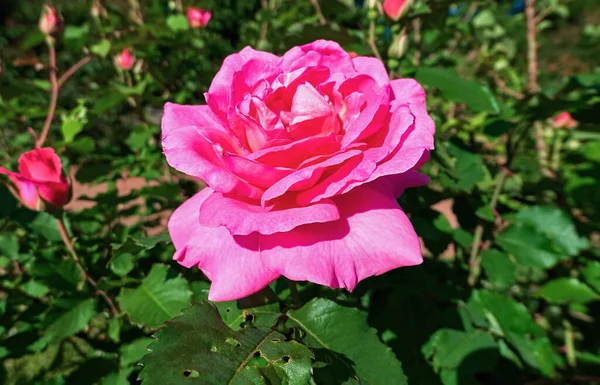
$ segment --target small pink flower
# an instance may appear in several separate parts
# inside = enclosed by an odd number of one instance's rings
[[[406,14],[410,8],[412,4],[412,0],[385,0],[383,6],[384,12],[392,19],[396,21]]]
[[[557,128],[564,128],[571,129],[575,128],[578,124],[578,122],[573,118],[569,112],[565,111],[554,117],[552,122],[554,127]]]
[[[17,188],[19,197],[25,206],[34,210],[40,210],[42,201],[53,205],[57,207],[63,207],[67,201],[70,191],[70,185],[62,170],[62,166],[60,158],[56,154],[53,148],[46,148],[36,149],[22,154],[19,158],[19,173],[12,172],[4,168],[0,167],[0,174],[8,175],[9,178]]]
[[[176,251],[174,258],[185,267],[198,266],[212,282],[209,298],[215,301],[233,300],[255,293],[282,275],[290,279],[352,290],[360,280],[400,267],[420,264],[422,260],[419,240],[408,218],[395,201],[404,189],[428,183],[428,177],[415,171],[427,161],[433,145],[434,123],[426,109],[424,89],[413,79],[390,80],[382,61],[371,57],[352,57],[335,42],[320,40],[290,50],[280,57],[248,47],[226,58],[205,96],[208,105],[188,105],[166,104],[162,122],[162,144],[168,163],[177,170],[205,181],[208,186],[188,200],[173,213],[168,226]]]
[[[120,54],[116,56],[116,62],[121,69],[126,70],[130,70],[133,66],[135,62],[135,57],[133,56],[128,48],[124,48]]]
[[[187,8],[186,14],[188,22],[191,28],[202,28],[206,27],[212,15],[210,11],[209,11],[194,7]]]
[[[38,25],[41,32],[45,35],[53,35],[61,30],[61,22],[57,12],[55,8],[47,5],[45,5],[39,20],[39,24]]]

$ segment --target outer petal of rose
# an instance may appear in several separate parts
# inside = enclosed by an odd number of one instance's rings
[[[267,267],[293,280],[308,281],[336,288],[342,287],[352,291],[358,282],[370,276],[379,275],[395,268],[420,264],[422,260],[419,240],[410,222],[392,195],[380,192],[367,186],[362,186],[345,195],[337,197],[335,201],[340,210],[341,219],[330,223],[305,225],[288,232],[260,237],[261,258]]]
[[[19,196],[24,205],[33,210],[37,210],[39,206],[39,202],[40,198],[37,190],[35,184],[23,177],[19,174],[0,167],[0,174],[7,175],[12,182],[17,187]]]
[[[247,235],[255,232],[267,235],[279,232],[285,232],[308,223],[321,223],[334,221],[340,218],[338,208],[332,200],[325,200],[313,205],[301,207],[293,207],[269,210],[261,207],[259,202],[247,202],[228,197],[218,193],[212,193],[200,207],[199,221],[201,225],[212,227],[225,226],[232,235]]]
[[[390,81],[388,73],[385,68],[381,60],[373,57],[359,56],[360,57],[353,58],[352,61],[358,73],[367,74],[377,81],[377,82],[381,87],[385,88],[389,87]]]
[[[232,54],[225,59],[221,68],[214,78],[208,91],[205,95],[208,104],[216,114],[224,120],[227,119],[229,109],[232,105],[231,100],[231,85],[233,81],[233,77],[236,72],[241,70],[246,63],[251,60],[263,61],[267,64],[275,64],[280,58],[268,52],[257,51],[250,47],[246,47],[238,53]]]
[[[399,79],[391,81],[391,84],[393,96],[396,103],[392,102],[392,109],[399,103],[408,103],[410,110],[415,117],[416,124],[419,130],[423,130],[433,135],[435,134],[435,124],[434,122],[427,112],[426,105],[425,92],[419,83],[413,79]]]
[[[263,264],[259,256],[258,245],[258,234],[247,236],[232,236],[225,227],[214,228],[204,227],[198,223],[200,207],[206,198],[213,193],[212,189],[206,188],[185,202],[174,212],[169,221],[168,227],[176,249],[174,259],[184,266],[189,267],[197,265],[212,282],[208,298],[213,301],[227,301],[242,298],[260,290],[280,276],[276,273],[270,270]]]
[[[326,40],[318,40],[311,43],[298,47],[294,47],[285,53],[281,58],[279,65],[286,73],[300,68],[307,67],[324,66],[331,69],[331,73],[339,72],[349,77],[356,74],[350,55],[345,51],[341,47],[338,43]]]
[[[316,184],[325,172],[333,167],[337,167],[355,157],[362,157],[362,151],[358,150],[351,150],[335,155],[324,161],[301,169],[280,180],[265,191],[261,198],[261,204],[264,208],[268,202],[283,195],[289,191],[298,191],[310,188]]]

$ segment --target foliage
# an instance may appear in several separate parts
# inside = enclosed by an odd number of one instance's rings
[[[386,18],[371,1],[321,0],[318,13],[312,0],[183,1],[213,12],[207,28],[190,29],[179,1],[146,0],[78,2],[55,0],[65,28],[55,39],[58,76],[83,59],[81,66],[62,84],[47,144],[55,148],[74,184],[74,195],[63,219],[78,260],[74,259],[52,213],[31,211],[20,205],[3,182],[0,189],[0,384],[94,384],[107,385],[146,384],[442,384],[447,385],[600,382],[600,334],[597,326],[600,315],[600,183],[600,74],[597,30],[599,6],[594,0],[536,0],[537,33],[527,32],[526,15],[516,1],[455,2],[444,0],[415,0],[408,14],[396,23]],[[197,269],[186,269],[171,260],[174,250],[164,227],[171,211],[203,186],[167,168],[160,145],[160,119],[164,102],[202,104],[204,93],[225,56],[249,45],[276,53],[319,38],[335,40],[358,55],[381,55],[392,77],[414,77],[428,89],[428,108],[437,125],[436,149],[423,171],[433,179],[429,186],[406,191],[400,201],[422,239],[426,258],[421,266],[400,269],[362,282],[353,293],[279,280],[260,293],[239,301],[211,304],[206,300],[208,281]],[[0,165],[15,170],[18,156],[36,146],[30,132],[40,134],[50,103],[49,53],[45,38],[36,27],[43,3],[8,0],[0,11]],[[137,59],[131,70],[122,70],[112,59],[127,47]],[[572,129],[555,127],[552,118],[565,110],[579,123]],[[400,33],[407,33],[408,51],[388,49]],[[540,48],[534,64],[528,49],[534,36]]]

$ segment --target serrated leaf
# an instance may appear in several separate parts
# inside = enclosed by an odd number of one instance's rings
[[[373,385],[406,384],[407,380],[403,372],[401,363],[397,359],[391,349],[381,342],[375,330],[367,324],[367,314],[357,309],[344,307],[330,300],[322,298],[316,298],[307,303],[301,309],[291,310],[288,314],[289,320],[306,333],[304,341],[314,348],[327,350],[337,362],[335,363],[343,366],[351,373],[350,378],[354,375],[362,382]],[[332,370],[325,366],[324,371]]]
[[[490,281],[493,285],[499,288],[506,288],[514,283],[516,276],[516,266],[513,261],[511,261],[508,255],[495,249],[489,249],[482,253],[481,260],[482,267]]]
[[[510,228],[496,237],[496,243],[509,253],[514,256],[518,264],[528,267],[543,269],[552,267],[559,261],[569,256],[558,253],[551,247],[550,242],[547,237],[530,226],[525,226],[517,224],[510,227]]]
[[[167,275],[169,267],[163,264],[154,264],[150,272],[139,287],[135,289],[122,289],[118,299],[118,301],[123,311],[129,314],[131,321],[151,327],[157,327],[161,326],[163,322],[172,318],[180,314],[181,309],[189,305],[191,299],[192,293],[189,289],[188,283],[183,277],[179,276],[167,280]]]
[[[496,100],[489,90],[475,81],[462,78],[454,69],[444,68],[419,68],[415,76],[416,80],[425,85],[439,89],[445,100],[457,102],[466,104],[468,108],[476,112],[488,112],[497,114],[500,110]]]
[[[145,356],[141,362],[144,367],[140,375],[143,385],[177,385],[198,384],[231,385],[254,384],[261,385],[274,384],[305,385],[310,381],[312,353],[307,347],[295,341],[286,341],[284,335],[266,328],[245,328],[239,331],[233,331],[224,324],[215,306],[205,302],[195,304],[184,310],[182,315],[171,321],[155,335],[156,341],[149,346],[151,353]]]
[[[586,303],[600,298],[590,287],[575,278],[559,278],[548,282],[538,290],[537,295],[545,299],[549,302],[558,304],[571,303]]]

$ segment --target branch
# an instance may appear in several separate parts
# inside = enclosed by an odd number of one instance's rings
[[[81,261],[78,256],[76,252],[73,244],[69,236],[64,223],[63,219],[57,219],[57,223],[60,234],[63,242],[69,251],[74,261],[78,267],[81,273],[84,278],[94,289],[96,294],[102,297],[107,303],[113,316],[118,315],[118,312],[111,298],[102,290],[97,288],[97,282],[91,277],[90,277]]]
[[[481,271],[480,264],[481,266],[481,256],[478,254],[481,246],[484,227],[482,223],[481,223],[476,226],[473,244],[470,255],[469,263],[470,267],[470,273],[468,279],[468,283],[472,286],[476,283]],[[493,212],[496,207],[505,182],[509,173],[505,169],[501,169],[499,177],[489,206]]]
[[[489,72],[499,90],[503,92],[507,95],[519,100],[524,99],[525,95],[508,87],[505,81],[498,74],[494,72]]]
[[[63,74],[62,74],[58,80],[58,87],[60,88],[69,78],[71,76],[77,71],[91,60],[91,56],[89,55],[83,58]]]
[[[51,97],[50,104],[47,116],[43,127],[40,135],[36,143],[36,147],[39,148],[43,145],[47,137],[55,112],[58,98],[59,86],[57,81],[56,72],[56,54],[54,46],[54,42],[52,38],[48,38],[47,42],[49,50],[49,67],[50,72],[49,76],[51,85]]]
[[[382,58],[377,48],[375,41],[375,22],[372,20],[369,25],[369,33],[368,44],[372,51],[375,56],[380,60],[382,60]]]
[[[318,16],[320,24],[324,26],[327,22],[323,14],[319,3],[318,0],[310,0],[314,7]]]
[[[525,11],[527,23],[527,43],[528,47],[527,51],[528,65],[528,78],[529,76],[528,90],[531,94],[538,92],[539,88],[538,81],[538,65],[537,48],[538,50],[537,41],[537,28],[535,12],[535,0],[526,0],[526,6]]]

